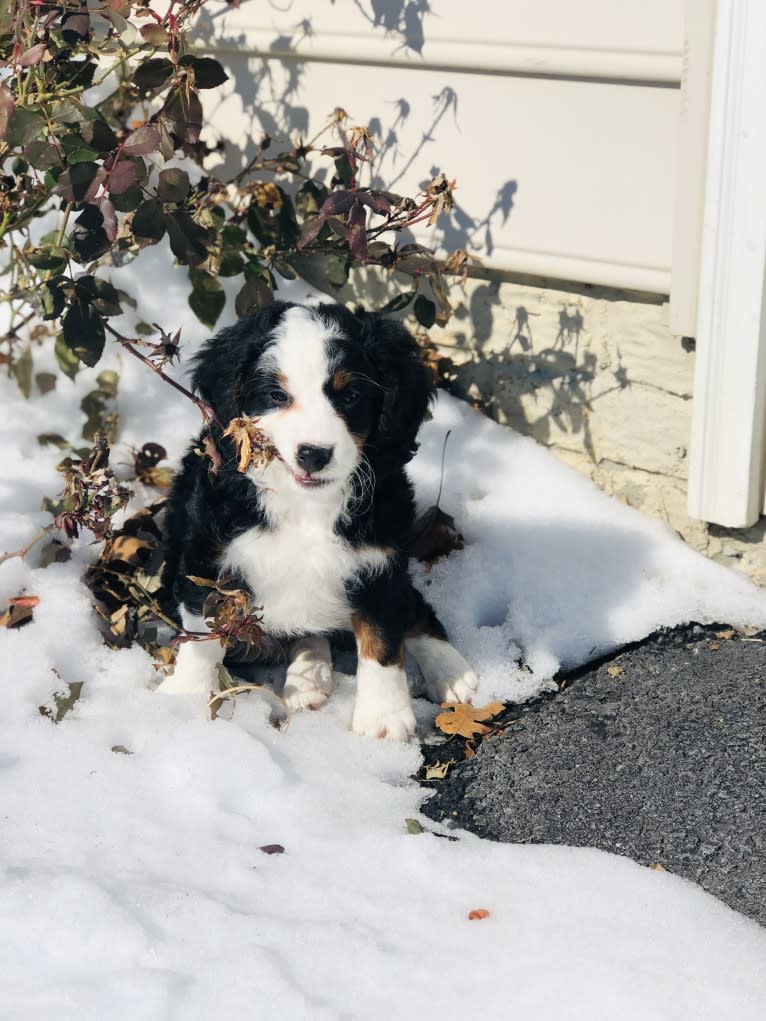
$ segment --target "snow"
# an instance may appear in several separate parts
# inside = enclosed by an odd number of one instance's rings
[[[766,986],[766,933],[688,882],[592,849],[494,844],[423,821],[427,833],[409,834],[404,820],[417,817],[424,794],[410,778],[419,765],[418,747],[368,740],[349,733],[354,679],[346,677],[323,711],[296,715],[285,731],[268,724],[268,701],[250,694],[211,723],[193,698],[156,696],[154,666],[140,648],[113,652],[101,644],[81,574],[96,549],[81,538],[69,563],[37,568],[36,553],[0,564],[0,600],[28,591],[40,597],[32,625],[0,633],[0,798],[4,809],[0,847],[0,1016],[31,1021],[247,1018],[324,1019],[456,1018],[592,1019],[760,1019]],[[689,619],[765,625],[766,597],[746,580],[693,554],[665,528],[610,500],[531,441],[502,429],[452,399],[441,397],[412,470],[423,508],[435,499],[444,433],[451,427],[442,507],[457,518],[467,549],[417,577],[482,680],[482,695],[521,698],[541,689],[560,664],[571,666],[658,627]],[[197,425],[197,413],[138,363],[112,352],[102,364],[29,403],[1,376],[3,475],[0,485],[0,550],[18,548],[49,518],[37,509],[61,484],[53,468],[62,452],[37,445],[37,433],[58,431],[80,445],[80,401],[102,368],[119,367],[122,440],[113,461],[128,462],[129,446],[159,440],[177,459]],[[185,319],[189,352],[204,334],[186,307],[186,278],[155,251],[142,256],[140,317],[173,329]],[[39,714],[56,689],[83,681],[82,698],[58,726]],[[49,349],[35,348],[36,372],[53,366]],[[427,733],[434,711],[418,699],[418,720]],[[482,907],[492,912],[486,921],[468,921],[468,911]],[[286,852],[268,855],[259,847],[277,842]],[[288,296],[302,298],[306,288],[291,284]]]

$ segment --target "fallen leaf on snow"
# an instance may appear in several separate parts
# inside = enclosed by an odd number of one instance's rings
[[[39,596],[17,596],[8,600],[8,606],[0,615],[0,626],[10,629],[22,627],[33,620],[33,608],[39,604]]]
[[[407,833],[412,834],[421,834],[424,832],[424,828],[417,819],[411,818],[406,818],[405,822]]]
[[[458,532],[453,517],[435,505],[430,507],[417,518],[412,527],[408,544],[408,551],[411,556],[425,563],[430,563],[443,556],[464,548],[463,536]]]
[[[478,908],[476,909],[472,909],[468,914],[468,920],[482,920],[490,917],[490,910],[483,908]]]
[[[285,853],[285,848],[280,844],[274,843],[276,844],[269,844],[260,846],[260,850],[264,853],[270,855],[277,854],[281,854]]]
[[[612,665],[607,668],[607,672],[611,678],[618,677],[624,673],[624,667],[617,665]]]
[[[649,864],[649,869],[656,871],[663,872],[667,872],[667,870],[660,862],[654,862]]]

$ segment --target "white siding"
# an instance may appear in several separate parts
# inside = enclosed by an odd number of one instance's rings
[[[492,268],[669,293],[683,38],[683,0],[651,0],[640,4],[600,0],[514,0],[508,3],[400,0],[299,0],[287,5],[251,0],[235,12],[215,7],[207,38],[233,73],[228,97],[215,112],[244,150],[263,133],[312,137],[335,106],[343,105],[356,123],[371,123],[383,147],[378,166],[382,182],[409,193],[438,169],[457,179],[459,209],[435,231],[422,235],[449,248],[466,247]]]

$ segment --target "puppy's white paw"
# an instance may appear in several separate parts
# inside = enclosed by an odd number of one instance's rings
[[[288,668],[282,697],[289,711],[294,712],[303,709],[315,710],[322,706],[334,689],[335,685],[330,664],[322,660],[305,663],[299,660],[291,664]]]
[[[218,691],[220,684],[216,668],[206,664],[195,663],[186,668],[181,664],[177,664],[173,673],[165,678],[156,689],[158,693],[171,695],[176,694],[193,694],[206,696],[212,691]]]
[[[352,731],[363,736],[394,741],[406,742],[416,734],[416,720],[411,706],[404,707],[394,710],[383,710],[366,705],[360,706],[356,704],[352,721]]]
[[[473,671],[469,668],[458,676],[450,678],[442,678],[430,683],[426,681],[426,692],[429,700],[438,704],[445,702],[459,702],[470,703],[475,695],[478,685],[478,679]]]
[[[448,642],[427,636],[406,639],[406,645],[418,661],[423,675],[427,697],[433,702],[440,703],[448,701],[463,702],[471,702],[478,686],[478,678],[461,654]]]
[[[383,666],[371,660],[360,659],[357,677],[357,694],[352,723],[352,730],[359,735],[396,741],[407,741],[416,733],[416,722],[412,707],[405,673],[399,666]]]

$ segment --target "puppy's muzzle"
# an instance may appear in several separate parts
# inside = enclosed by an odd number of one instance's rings
[[[326,467],[331,461],[333,454],[333,447],[324,447],[307,444],[302,444],[298,446],[296,453],[296,461],[299,467],[308,473],[316,473]]]

